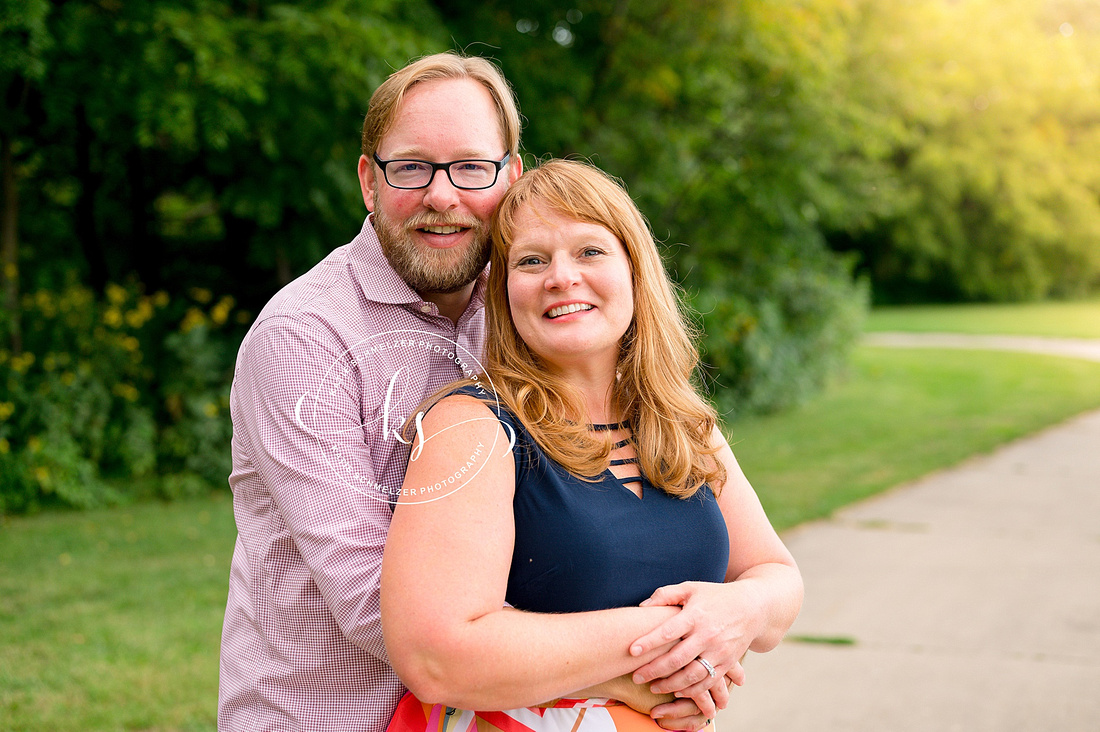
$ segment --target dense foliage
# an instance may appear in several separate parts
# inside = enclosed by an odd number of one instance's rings
[[[915,0],[901,4],[862,0],[578,0],[566,5],[548,0],[300,0],[282,3],[253,0],[0,0],[0,280],[4,303],[0,326],[0,511],[21,510],[45,501],[85,506],[134,494],[175,495],[225,483],[228,429],[224,408],[235,348],[248,317],[280,286],[355,233],[364,214],[355,176],[359,128],[369,93],[387,73],[417,55],[453,48],[496,58],[516,89],[525,116],[526,163],[548,156],[583,156],[623,179],[664,243],[669,266],[704,329],[705,381],[729,414],[779,409],[813,394],[844,361],[869,299],[1023,299],[1094,291],[1100,284],[1100,77],[1100,11],[1092,0]]]

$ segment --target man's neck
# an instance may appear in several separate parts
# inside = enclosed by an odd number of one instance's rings
[[[469,305],[476,284],[476,280],[458,291],[451,293],[419,293],[424,300],[436,305],[440,315],[448,318],[457,325],[459,319]]]

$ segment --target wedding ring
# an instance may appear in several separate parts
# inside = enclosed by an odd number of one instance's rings
[[[710,678],[715,678],[717,674],[715,668],[707,661],[703,657],[699,656],[696,659],[706,670]]]

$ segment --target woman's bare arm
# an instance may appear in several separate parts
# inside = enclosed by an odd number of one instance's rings
[[[503,607],[514,539],[512,503],[515,488],[513,456],[505,450],[510,439],[492,412],[474,397],[452,396],[438,403],[423,420],[423,448],[409,464],[404,485],[407,492],[395,510],[386,547],[382,578],[383,629],[390,660],[402,680],[421,700],[472,709],[504,709],[535,705],[633,671],[640,664],[671,648],[672,643],[656,644],[647,652],[632,656],[630,643],[680,612],[675,606],[632,607],[573,614],[537,614]],[[430,501],[431,491],[439,484],[442,497]]]

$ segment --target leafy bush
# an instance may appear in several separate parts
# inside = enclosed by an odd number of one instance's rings
[[[189,298],[172,299],[164,292],[145,295],[139,287],[110,284],[100,301],[85,287],[73,285],[57,294],[44,290],[23,297],[21,313],[24,346],[20,353],[0,352],[0,513],[30,511],[42,505],[57,504],[83,508],[121,502],[140,496],[172,497],[200,492],[225,483],[229,470],[229,424],[226,412],[231,372],[227,333],[235,324],[233,299],[226,296],[215,302],[212,293],[196,288]]]
[[[829,376],[841,369],[860,332],[870,292],[865,282],[853,282],[846,266],[835,260],[828,266],[773,266],[751,273],[745,268],[730,270],[693,296],[693,307],[699,312],[704,333],[702,352],[708,384],[719,410],[731,418],[751,413],[771,412],[803,402],[822,388]]]

